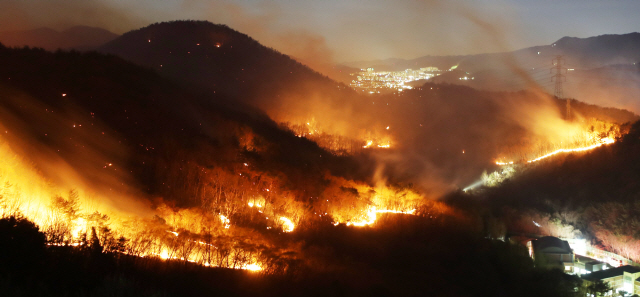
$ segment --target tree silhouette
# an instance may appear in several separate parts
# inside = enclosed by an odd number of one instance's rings
[[[596,296],[605,296],[605,294],[612,290],[612,288],[609,283],[605,282],[601,280],[597,280],[588,286],[587,289],[590,293]]]
[[[0,274],[9,273],[14,274],[29,273],[31,269],[36,268],[44,256],[45,249],[45,236],[34,223],[21,216],[11,216],[0,219],[0,264]]]

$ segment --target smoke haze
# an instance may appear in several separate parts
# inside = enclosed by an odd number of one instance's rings
[[[560,3],[548,3],[544,6],[515,0],[490,0],[474,3],[458,1],[372,1],[365,4],[353,1],[328,2],[306,1],[260,1],[251,3],[227,0],[207,1],[194,0],[184,1],[121,1],[117,0],[73,1],[6,0],[0,3],[0,31],[32,29],[45,26],[60,30],[77,25],[101,27],[118,34],[156,22],[184,19],[205,19],[215,23],[226,24],[255,38],[264,44],[306,61],[319,59],[325,62],[331,61],[331,57],[306,58],[308,52],[326,51],[318,41],[323,39],[336,62],[391,58],[411,58],[426,55],[451,55],[501,51],[505,49],[512,50],[538,44],[547,44],[566,35],[584,37],[607,33],[626,33],[636,29],[625,18],[633,11],[637,11],[638,2],[620,3],[606,7],[594,7],[595,1],[582,1],[570,7]],[[494,44],[491,36],[470,19],[470,15],[500,29],[508,43],[501,45]],[[283,40],[292,35],[305,36],[301,41],[310,45],[289,47]],[[615,21],[611,21],[610,14],[616,15]],[[582,14],[575,14],[574,10],[581,10]]]

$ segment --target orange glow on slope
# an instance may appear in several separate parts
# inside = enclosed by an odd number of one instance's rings
[[[379,218],[379,214],[391,214],[412,215],[433,217],[452,212],[447,206],[440,202],[432,200],[409,188],[400,188],[387,185],[382,181],[375,186],[330,176],[326,176],[330,181],[332,186],[326,189],[323,196],[319,197],[326,208],[320,208],[320,213],[315,215],[330,216],[334,225],[343,224],[349,226],[361,227],[375,224]],[[334,202],[335,198],[340,200]]]
[[[142,203],[136,205],[140,213],[135,214],[123,213],[104,206],[100,202],[114,197],[103,197],[79,187],[77,191],[69,191],[46,180],[27,159],[22,159],[0,138],[0,211],[0,215],[4,216],[19,212],[37,224],[46,234],[50,245],[78,246],[84,244],[82,240],[91,234],[94,227],[98,237],[110,236],[110,241],[104,247],[104,252],[117,252],[133,256],[190,262],[205,266],[270,272],[278,269],[272,255],[294,250],[295,246],[277,246],[267,237],[247,226],[244,216],[263,217],[268,229],[282,228],[282,232],[293,232],[305,216],[306,205],[298,200],[296,194],[286,190],[277,177],[256,171],[242,163],[237,164],[236,169],[211,168],[202,178],[208,204],[191,208],[180,208],[161,201],[155,204],[153,209]],[[414,215],[427,213],[418,208],[429,202],[425,197],[409,189],[392,187],[384,185],[373,186],[363,183],[327,175],[328,187],[313,206],[314,215],[351,226],[373,225],[382,213],[390,213]],[[123,246],[116,246],[119,238],[123,238]],[[68,174],[63,169],[59,174]]]
[[[65,245],[78,246],[84,234],[90,233],[92,227],[96,228],[99,233],[104,225],[104,213],[113,218],[109,224],[113,227],[118,226],[117,214],[96,199],[96,194],[86,189],[68,190],[61,189],[42,177],[38,171],[27,161],[18,156],[4,139],[0,137],[0,217],[4,217],[19,214],[23,215],[41,228],[48,235],[48,245]],[[60,167],[60,174],[66,173],[64,169]],[[88,196],[94,198],[89,200]]]
[[[322,128],[320,123],[314,119],[310,119],[298,124],[293,124],[289,122],[282,125],[294,133],[298,137],[303,137],[315,142],[321,147],[328,150],[337,155],[342,155],[346,154],[350,155],[355,154],[365,149],[371,149],[375,148],[386,149],[391,148],[394,144],[394,138],[390,133],[389,126],[370,129],[360,131],[351,135],[345,135],[344,131],[340,131],[340,129],[326,130]]]
[[[615,123],[591,118],[585,119],[581,118],[577,120],[568,122],[563,120],[549,120],[546,128],[536,132],[537,135],[532,135],[518,143],[508,145],[502,148],[502,152],[495,160],[495,164],[501,166],[525,163],[533,163],[555,155],[563,153],[580,152],[588,151],[602,146],[611,144],[625,133],[620,125]]]
[[[177,209],[161,204],[153,210],[137,209],[138,213],[123,213],[108,207],[103,201],[110,200],[83,188],[69,191],[45,179],[29,161],[18,156],[4,139],[0,136],[0,217],[4,217],[19,214],[34,222],[46,235],[48,246],[83,246],[90,239],[93,229],[100,240],[105,252],[116,252],[139,257],[148,257],[166,260],[178,260],[213,267],[219,267],[257,271],[273,269],[268,253],[256,252],[255,246],[269,246],[274,249],[286,250],[285,247],[276,247],[259,234],[239,226],[231,229],[230,212],[228,216],[215,214],[199,209]],[[298,204],[290,204],[291,209],[286,209],[287,221],[283,224],[285,232],[292,231],[299,216],[294,207]],[[266,215],[277,217],[277,212],[272,208],[262,207]],[[266,202],[262,196],[253,201],[259,207]],[[124,238],[124,246],[117,246],[119,238]],[[60,168],[60,174],[72,174]],[[134,206],[140,209],[144,204],[140,203]],[[278,222],[270,222],[276,226]]]

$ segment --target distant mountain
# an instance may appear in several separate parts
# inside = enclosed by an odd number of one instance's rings
[[[6,46],[15,47],[19,47],[26,46],[43,48],[47,50],[67,49],[86,50],[92,50],[120,36],[107,30],[100,28],[84,26],[75,26],[61,32],[48,28],[40,28],[31,30],[13,31],[0,32],[0,42]]]
[[[549,45],[531,47],[510,52],[469,55],[443,56],[425,56],[413,59],[391,59],[345,63],[346,66],[360,68],[373,67],[385,71],[398,71],[408,69],[416,69],[422,67],[434,66],[446,70],[456,65],[466,71],[474,72],[497,67],[505,67],[504,62],[511,59],[519,64],[513,66],[523,66],[529,63],[551,65],[550,57],[558,55],[564,55],[567,62],[574,68],[594,68],[614,64],[630,64],[640,61],[640,33],[635,32],[621,35],[604,35],[586,38],[564,37]]]

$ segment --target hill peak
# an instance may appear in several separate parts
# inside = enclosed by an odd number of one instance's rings
[[[273,49],[264,46],[252,38],[225,25],[211,23],[207,21],[193,21],[189,20],[156,23],[143,28],[128,32],[101,47],[99,51],[117,55],[137,64],[152,68],[160,73],[189,85],[204,89],[213,93],[222,93],[267,110],[278,98],[293,93],[302,96],[308,96],[310,91],[308,85],[312,83],[332,92],[338,83],[318,73],[288,56]]]
[[[614,42],[615,43],[623,42],[625,43],[632,42],[640,42],[640,32],[631,32],[633,33],[621,34],[606,34],[590,37],[585,38],[565,36],[553,43],[557,46],[577,45],[581,45],[587,43]],[[615,44],[611,45],[615,47]]]
[[[222,24],[215,24],[208,21],[190,20],[182,20],[176,21],[155,23],[139,29],[130,31],[124,34],[122,39],[133,38],[140,37],[141,34],[146,36],[160,38],[163,40],[171,39],[175,42],[190,40],[200,39],[204,37],[215,38],[220,36],[211,36],[206,34],[225,34],[226,39],[231,37],[249,40],[256,43],[258,43],[247,35],[232,29],[226,25]],[[162,36],[156,35],[157,34],[162,34]]]

